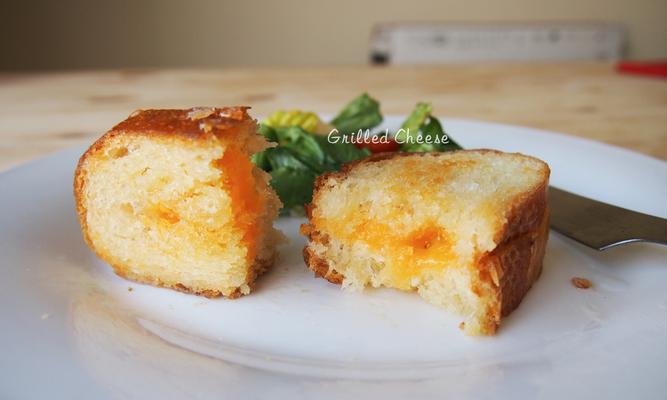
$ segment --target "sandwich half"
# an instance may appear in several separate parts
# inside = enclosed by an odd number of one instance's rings
[[[247,107],[199,108],[177,110],[139,110],[113,128],[92,145],[81,158],[75,173],[74,194],[83,237],[93,251],[103,260],[110,264],[118,275],[136,281],[211,297],[222,296],[233,298],[250,292],[257,277],[273,264],[280,235],[271,225],[282,205],[268,184],[269,176],[254,165],[250,159],[251,154],[267,148],[267,142],[256,133],[257,123],[247,114]]]
[[[319,176],[308,213],[309,222],[301,227],[308,240],[304,253],[305,262],[316,275],[347,288],[360,290],[366,287],[386,287],[416,292],[427,301],[461,315],[464,320],[461,326],[468,335],[494,335],[502,319],[516,308],[540,274],[548,233],[547,189],[550,170],[544,162],[533,157],[490,150],[464,150],[444,153],[404,153],[380,154],[347,165],[339,172]]]

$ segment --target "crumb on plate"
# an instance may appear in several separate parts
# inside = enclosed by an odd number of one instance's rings
[[[573,277],[571,280],[572,285],[577,288],[580,289],[588,289],[592,287],[592,284],[590,280],[585,278],[577,277]]]

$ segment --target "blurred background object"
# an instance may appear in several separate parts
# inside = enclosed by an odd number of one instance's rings
[[[625,39],[625,33],[622,25],[606,23],[539,23],[477,23],[473,24],[451,23],[391,23],[378,26],[373,32],[371,44],[371,61],[376,64],[424,64],[523,61],[590,61],[619,60],[623,54]]]
[[[90,0],[30,1],[3,1],[0,28],[0,70],[106,69],[124,67],[186,67],[333,65],[366,64],[376,41],[371,43],[373,27],[392,22],[405,22],[415,26],[430,26],[425,21],[474,24],[487,33],[489,24],[513,22],[529,23],[540,32],[544,31],[545,45],[564,54],[562,47],[570,43],[579,55],[587,40],[597,40],[599,33],[573,33],[566,23],[555,28],[550,21],[560,21],[582,27],[604,27],[602,37],[606,47],[586,51],[593,58],[615,58],[620,55],[633,59],[667,58],[667,0],[507,0],[503,1],[405,0],[366,1],[355,0],[319,1],[297,0],[268,1],[252,0],[237,1],[195,0],[122,0],[112,1]],[[588,39],[579,38],[575,47],[570,35],[590,35]],[[614,25],[581,25],[586,21],[597,21]],[[623,32],[627,32],[626,53],[619,53],[623,47]]]

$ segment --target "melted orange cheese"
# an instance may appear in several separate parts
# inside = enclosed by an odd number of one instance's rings
[[[176,212],[160,201],[159,203],[151,204],[146,207],[143,212],[144,221],[151,221],[145,223],[148,225],[158,226],[167,228],[174,224],[178,223],[180,221],[180,217],[177,212]],[[132,207],[128,204],[124,204],[120,206],[127,212],[132,213],[133,211]]]
[[[176,223],[180,221],[180,216],[174,211],[163,204],[159,202],[152,210],[158,219],[167,223],[172,224]]]
[[[225,151],[221,159],[214,161],[213,166],[222,171],[222,178],[221,187],[230,195],[232,214],[232,219],[234,226],[242,235],[241,243],[247,248],[246,259],[250,264],[254,261],[257,251],[257,239],[260,233],[260,228],[257,223],[261,215],[264,205],[264,198],[257,189],[255,177],[253,173],[254,166],[247,154],[233,147],[229,147]],[[178,213],[178,201],[172,200],[170,201],[162,201],[150,204],[143,210],[142,214],[146,225],[170,231],[180,231],[182,235],[198,235],[201,249],[210,249],[213,244],[219,242],[216,233],[201,221],[189,219],[187,224],[178,224],[183,217]],[[126,212],[133,213],[132,206],[124,204]],[[164,184],[166,178],[161,178],[158,184]],[[193,194],[189,192],[183,196],[189,198]],[[170,247],[166,251],[173,251]]]
[[[425,271],[439,271],[449,266],[454,257],[452,249],[452,240],[444,229],[431,223],[418,228],[406,234],[397,232],[385,223],[368,220],[361,220],[351,227],[344,221],[354,221],[356,218],[336,218],[336,220],[316,218],[315,225],[322,228],[338,240],[348,245],[360,242],[368,246],[371,251],[384,256],[386,263],[380,274],[383,285],[404,290],[413,290],[412,282],[415,278],[419,279]]]
[[[216,161],[216,167],[223,171],[223,184],[230,196],[234,223],[235,227],[243,234],[242,241],[247,249],[246,259],[250,262],[254,260],[257,250],[257,239],[260,232],[260,228],[257,223],[263,208],[263,198],[257,189],[256,181],[253,172],[254,166],[247,154],[233,147],[228,147],[225,151],[222,158]]]

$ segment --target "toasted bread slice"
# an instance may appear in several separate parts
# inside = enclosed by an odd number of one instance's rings
[[[540,273],[548,232],[547,188],[550,171],[545,163],[532,157],[489,150],[472,150],[443,153],[408,153],[380,154],[345,166],[341,172],[329,173],[319,177],[308,212],[309,222],[301,227],[309,241],[303,252],[307,266],[318,276],[352,289],[381,286],[417,292],[429,302],[464,316],[464,332],[473,335],[490,335],[495,333],[501,319],[516,308]]]
[[[183,110],[151,110],[137,111],[99,139],[80,159],[75,175],[74,191],[83,237],[100,258],[110,264],[118,275],[137,281],[211,297],[222,296],[233,298],[250,292],[256,277],[272,264],[279,235],[271,226],[281,205],[277,197],[268,184],[269,176],[251,163],[250,155],[265,148],[268,144],[256,131],[257,124],[246,112],[247,107],[199,108]]]

